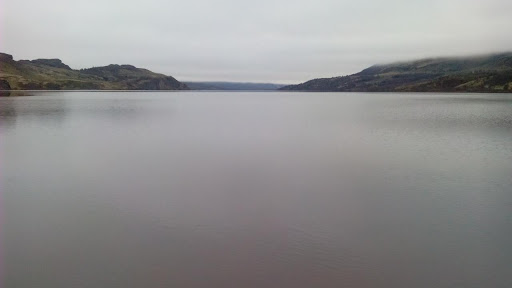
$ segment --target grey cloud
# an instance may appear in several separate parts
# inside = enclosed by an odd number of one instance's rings
[[[257,81],[294,83],[318,77],[327,77],[355,73],[371,64],[425,57],[477,54],[512,50],[512,39],[510,35],[512,3],[508,0],[391,0],[387,1],[373,0],[348,1],[337,0],[297,1],[285,0],[262,0],[258,1],[224,0],[219,1],[199,0],[192,1],[138,0],[2,0],[1,5],[0,50],[13,54],[18,59],[58,57],[74,68],[80,68],[118,63],[127,63],[172,75],[180,80],[208,80]]]

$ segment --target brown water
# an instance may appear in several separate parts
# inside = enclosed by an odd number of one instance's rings
[[[72,288],[79,287],[240,287],[512,287],[512,95],[460,94],[389,94],[210,92],[105,92],[45,92],[34,97],[0,98],[0,174],[4,287]]]

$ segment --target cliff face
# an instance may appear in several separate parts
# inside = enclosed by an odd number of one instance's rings
[[[375,65],[355,74],[347,76],[311,80],[300,84],[283,87],[282,90],[315,91],[393,92],[405,91],[430,92],[511,92],[512,82],[512,52],[499,54],[476,57],[427,59],[422,60],[384,65]]]
[[[0,53],[0,90],[78,90],[82,89],[89,90],[188,90],[187,86],[170,76],[156,73],[129,65],[112,65],[80,70],[74,70],[58,59],[39,59],[28,61],[26,60],[14,61],[12,56],[4,53]]]

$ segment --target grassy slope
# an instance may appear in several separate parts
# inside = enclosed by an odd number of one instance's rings
[[[97,77],[91,77],[87,75],[83,75],[77,71],[51,67],[27,63],[22,63],[18,62],[14,63],[8,63],[2,62],[0,70],[0,78],[7,80],[13,90],[24,89],[78,89],[82,88],[87,89],[104,89],[116,87],[116,85],[109,85]]]
[[[512,82],[512,53],[499,54],[479,57],[426,59],[417,61],[373,66],[350,76],[316,79],[297,85],[289,85],[282,90],[333,91],[401,91],[470,92],[511,92]]]
[[[6,80],[9,84],[11,89],[16,90],[44,89],[65,90],[85,89],[134,90],[170,90],[187,89],[189,88],[172,77],[127,65],[112,65],[82,70],[74,70],[54,67],[38,63],[34,63],[29,61],[13,61],[8,59],[8,57],[0,57],[0,80]]]

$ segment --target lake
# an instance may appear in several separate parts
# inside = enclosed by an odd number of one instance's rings
[[[439,94],[243,92],[188,92],[38,92],[33,96],[0,98],[0,197],[3,288],[134,287],[400,287],[512,287],[512,94]]]

